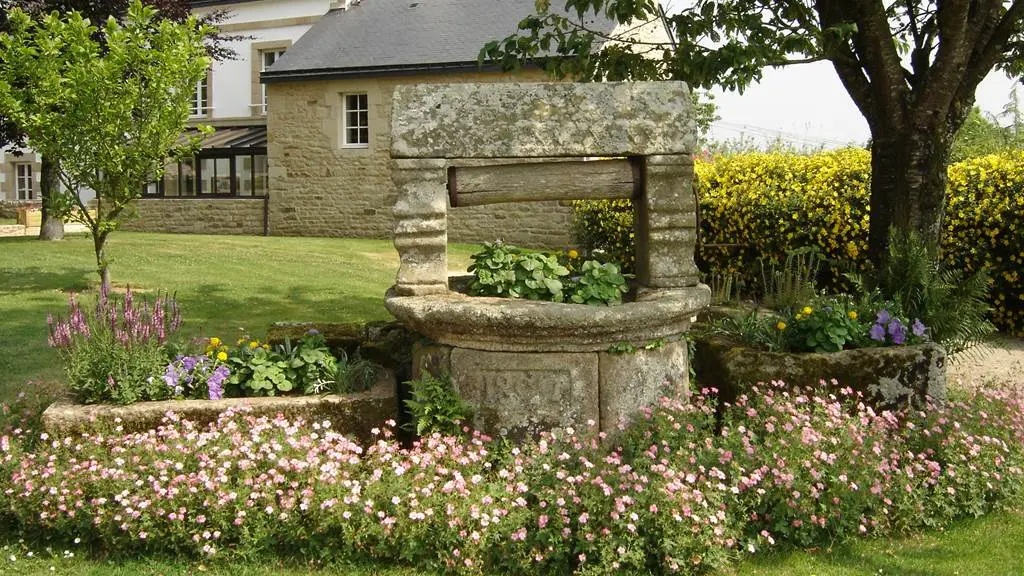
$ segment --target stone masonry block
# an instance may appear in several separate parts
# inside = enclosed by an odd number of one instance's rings
[[[633,417],[644,408],[654,405],[661,397],[683,391],[689,386],[688,349],[685,340],[666,343],[658,349],[641,349],[631,353],[615,353],[603,352],[599,354],[600,368],[600,430],[606,432],[615,431],[619,423]]]
[[[584,426],[588,420],[599,421],[599,400],[598,353],[523,353],[495,352],[456,348],[451,351],[452,382],[459,394],[476,409],[474,426],[488,433],[506,434],[516,437],[531,435],[551,427]]]

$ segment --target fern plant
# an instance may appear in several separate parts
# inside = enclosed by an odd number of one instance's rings
[[[939,343],[951,354],[956,354],[984,341],[996,331],[988,318],[990,307],[987,300],[991,279],[986,270],[982,269],[969,274],[962,270],[948,268],[940,263],[936,249],[928,244],[915,232],[901,233],[890,229],[888,251],[881,267],[876,273],[869,275],[869,287],[882,298],[894,302],[906,317],[918,318],[929,327],[931,339]]]
[[[408,382],[413,397],[404,401],[413,419],[406,427],[416,430],[416,434],[421,436],[434,433],[446,435],[457,435],[461,430],[461,425],[472,418],[473,408],[460,397],[452,384],[449,376],[436,377],[426,372],[420,379]]]

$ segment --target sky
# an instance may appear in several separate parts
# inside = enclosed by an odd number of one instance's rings
[[[843,87],[830,63],[819,62],[776,69],[766,69],[762,81],[747,88],[743,94],[718,90],[712,91],[720,120],[712,127],[711,140],[736,140],[742,138],[770,142],[780,137],[799,148],[835,148],[850,144],[861,145],[868,140],[869,132],[867,124]],[[984,112],[998,114],[1009,100],[1013,82],[1000,72],[993,72],[980,85],[976,94],[976,103]]]
[[[829,62],[817,62],[765,70],[760,83],[749,86],[742,94],[717,90],[712,91],[720,120],[714,124],[709,138],[714,141],[733,141],[743,139],[771,143],[781,138],[798,148],[834,148],[849,145],[864,145],[870,137],[867,124],[842,85]],[[976,104],[986,113],[999,114],[1010,99],[1013,82],[1000,72],[993,72],[980,84],[976,94]],[[672,14],[692,4],[692,0],[659,0],[667,13]],[[1024,107],[1024,86],[1020,86],[1019,101]]]

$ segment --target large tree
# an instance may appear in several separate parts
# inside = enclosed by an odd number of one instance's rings
[[[0,0],[0,33],[8,31],[8,13],[15,8],[19,8],[34,18],[40,18],[52,12],[68,13],[76,11],[94,23],[101,23],[112,17],[122,20],[127,14],[130,0]],[[58,240],[64,238],[63,220],[54,213],[50,206],[50,198],[59,188],[59,159],[45,156],[42,160],[41,187],[42,220],[39,238],[45,240]],[[186,22],[191,17],[191,3],[187,0],[145,0],[144,4],[155,6],[159,18],[164,18],[177,22]],[[0,111],[0,149],[6,148],[8,152],[17,154],[26,146],[24,132]],[[228,44],[244,36],[210,33],[206,38],[206,47],[209,56],[216,60],[234,59],[237,55]],[[213,10],[197,20],[197,25],[210,29],[226,20],[230,14],[225,10]]]
[[[109,287],[109,268],[104,243],[148,181],[162,176],[166,159],[193,150],[199,139],[195,136],[184,146],[179,143],[188,121],[190,104],[196,83],[206,75],[209,62],[203,42],[209,31],[191,18],[181,23],[156,18],[157,10],[133,0],[122,23],[110,17],[100,29],[77,12],[63,15],[54,12],[36,21],[18,8],[9,13],[8,32],[0,35],[0,111],[27,136],[27,144],[47,158],[60,158],[58,174],[65,190],[53,191],[49,204],[60,216],[67,216],[86,225],[92,234],[98,272],[104,285]],[[78,190],[87,186],[97,194],[92,210],[83,203]]]
[[[549,0],[536,0],[537,13],[521,21],[518,34],[486,44],[480,58],[499,62],[510,69],[536,58],[552,73],[585,79],[638,80],[663,79],[683,80],[705,89],[714,86],[740,90],[759,79],[764,68],[828,60],[871,129],[872,166],[869,257],[877,263],[885,251],[890,225],[904,231],[915,230],[937,246],[943,216],[947,166],[954,137],[973,107],[977,85],[996,67],[1018,77],[1024,70],[1024,0],[691,0],[681,12],[665,16],[657,0],[565,0],[565,11],[550,11]],[[623,23],[663,20],[675,36],[666,44],[605,35],[584,25],[584,14],[602,13]]]

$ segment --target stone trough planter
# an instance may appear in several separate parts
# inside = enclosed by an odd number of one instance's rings
[[[304,418],[307,422],[329,420],[335,432],[366,440],[372,428],[381,425],[387,420],[397,418],[397,400],[394,374],[385,370],[373,388],[367,391],[342,395],[261,397],[257,398],[232,398],[215,401],[205,400],[176,400],[140,403],[129,405],[82,405],[67,401],[58,401],[46,409],[42,416],[43,429],[52,435],[57,436],[86,432],[112,433],[118,425],[126,433],[153,429],[160,425],[167,412],[203,425],[214,421],[226,409],[246,407],[251,415],[274,417],[281,414],[290,419]]]
[[[935,343],[849,350],[832,353],[780,353],[757,350],[719,338],[697,340],[694,362],[701,388],[718,388],[722,401],[731,401],[757,383],[778,380],[792,386],[820,387],[823,379],[826,386],[832,387],[831,379],[836,379],[839,388],[849,387],[864,394],[867,400],[880,407],[893,408],[909,405],[922,406],[929,400],[942,401],[946,396],[946,354],[943,348]]]

